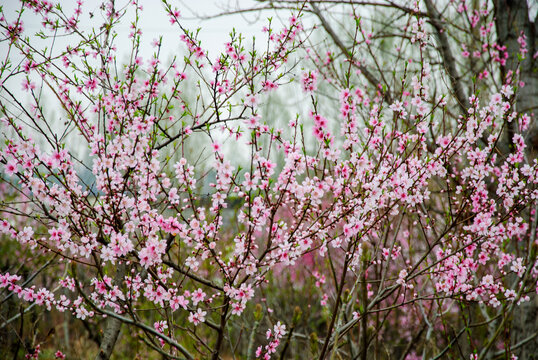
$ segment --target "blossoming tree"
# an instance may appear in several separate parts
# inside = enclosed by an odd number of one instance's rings
[[[156,40],[153,54],[140,52],[145,36],[138,23],[144,12],[137,2],[104,1],[98,17],[100,23],[89,31],[80,26],[86,10],[81,0],[71,13],[49,0],[22,1],[16,17],[1,15],[2,40],[7,50],[0,66],[0,106],[3,139],[0,220],[3,250],[0,279],[3,304],[17,302],[19,311],[2,310],[0,328],[20,337],[16,350],[36,359],[46,344],[45,337],[22,330],[25,316],[38,308],[48,313],[62,313],[89,328],[99,327],[97,359],[109,359],[123,341],[138,342],[143,352],[173,359],[278,358],[487,358],[524,355],[537,334],[518,330],[515,313],[532,302],[537,288],[536,246],[538,164],[535,158],[533,101],[537,48],[526,28],[510,38],[511,17],[503,26],[499,2],[478,1],[353,3],[344,7],[349,24],[338,30],[329,19],[331,2],[280,2],[289,12],[283,25],[269,19],[263,28],[267,36],[265,50],[247,48],[243,38],[233,32],[222,53],[212,58],[194,33],[183,25],[180,9],[165,0],[162,5],[187,54],[166,61],[159,53],[166,44]],[[296,88],[302,105],[283,128],[261,113],[266,99]],[[375,33],[375,19],[360,16],[363,6],[385,7],[393,28]],[[117,26],[130,23],[130,54],[124,63],[117,54]],[[40,19],[44,30],[33,36],[21,21],[28,11]],[[62,359],[71,350],[65,344],[53,354]],[[67,48],[54,47],[55,39],[69,38]],[[237,159],[230,147],[249,156],[246,162]],[[202,157],[211,170],[201,171]],[[46,48],[38,38],[53,40]]]

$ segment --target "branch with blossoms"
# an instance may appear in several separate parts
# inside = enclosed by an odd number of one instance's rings
[[[332,40],[338,36],[317,4],[303,2],[280,29],[268,21],[266,49],[247,50],[244,39],[233,32],[223,51],[213,61],[196,34],[184,27],[180,11],[164,0],[162,5],[186,52],[184,59],[162,60],[163,41],[153,41],[153,55],[140,54],[144,38],[139,22],[143,8],[135,1],[120,8],[111,0],[101,6],[102,27],[85,33],[80,25],[84,5],[79,2],[72,16],[47,1],[21,2],[21,12],[31,11],[45,24],[41,37],[57,40],[61,34],[73,40],[67,49],[43,48],[25,31],[20,15],[13,23],[3,14],[0,23],[9,54],[0,69],[3,135],[5,142],[0,157],[3,168],[2,181],[14,192],[0,203],[0,230],[4,241],[27,253],[45,256],[50,282],[35,283],[36,276],[22,277],[13,266],[1,273],[0,286],[29,307],[37,306],[105,325],[97,357],[108,359],[126,336],[167,358],[222,358],[230,353],[269,359],[279,352],[281,359],[310,344],[309,358],[368,358],[381,352],[380,339],[394,343],[393,355],[403,358],[421,351],[423,357],[439,357],[462,346],[461,336],[467,332],[468,347],[483,359],[500,340],[512,312],[536,290],[536,200],[538,196],[538,163],[528,159],[524,136],[531,119],[514,108],[518,89],[517,73],[472,82],[467,99],[437,10],[426,0],[426,11],[397,7],[405,17],[392,75],[385,74],[376,56],[375,38],[355,7],[351,13],[353,47],[334,41],[343,58],[309,45],[315,32],[301,21],[307,12],[315,14]],[[265,101],[288,87],[297,91],[304,100],[298,115],[281,128],[262,115]],[[278,300],[286,280],[284,274],[297,276],[312,301],[307,307]],[[473,39],[473,27],[491,23],[491,13],[484,11],[468,24],[468,12],[450,8],[455,20],[449,25]],[[130,54],[125,64],[118,61],[116,25],[131,18]],[[447,73],[430,59],[432,31],[437,37]],[[66,121],[52,121],[50,96]],[[490,93],[483,91],[491,80],[503,83]],[[491,50],[489,31],[479,39]],[[23,97],[12,88],[22,84]],[[402,351],[400,341],[413,339]],[[233,152],[248,154],[244,162]],[[364,54],[375,59],[366,66]],[[121,326],[129,328],[128,334],[120,335]],[[313,322],[323,316],[322,325]]]

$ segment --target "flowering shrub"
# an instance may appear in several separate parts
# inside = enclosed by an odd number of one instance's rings
[[[154,42],[154,54],[140,54],[142,8],[135,0],[120,8],[113,0],[102,3],[102,25],[86,32],[79,26],[85,9],[80,1],[71,15],[48,0],[22,1],[18,19],[2,15],[0,22],[8,54],[0,67],[2,127],[5,142],[0,157],[3,168],[0,229],[3,243],[37,257],[28,260],[37,274],[40,261],[47,261],[47,281],[33,282],[35,275],[22,275],[12,262],[1,268],[0,283],[4,300],[17,297],[24,306],[68,314],[87,325],[100,321],[99,358],[109,358],[119,337],[129,337],[167,358],[222,358],[230,354],[267,359],[278,357],[332,358],[415,357],[486,357],[490,351],[511,355],[510,315],[537,290],[536,243],[538,165],[525,138],[533,119],[516,104],[525,84],[518,69],[529,54],[525,35],[520,33],[518,54],[511,54],[495,40],[491,3],[483,2],[475,9],[449,1],[445,14],[462,39],[462,59],[474,58],[472,71],[479,73],[464,84],[454,74],[459,70],[452,53],[445,51],[446,27],[432,2],[397,8],[406,16],[390,71],[378,80],[370,69],[386,65],[364,61],[360,52],[369,52],[375,60],[377,37],[354,11],[350,17],[354,35],[351,47],[346,48],[315,3],[301,2],[281,29],[268,21],[266,51],[246,50],[242,38],[232,33],[223,53],[212,59],[192,31],[183,28],[180,11],[165,1],[164,7],[188,55],[165,62],[160,56],[161,41]],[[282,128],[260,114],[269,94],[292,86],[296,77],[305,108]],[[42,39],[71,38],[68,48],[42,48],[27,32],[21,19],[25,10],[42,19]],[[324,54],[309,44],[311,30],[300,19],[313,12],[334,41]],[[131,20],[131,51],[126,63],[118,60],[115,26]],[[434,64],[431,55],[437,41],[443,65]],[[25,349],[29,357],[38,357],[41,343]],[[61,121],[49,114],[53,101],[61,111]],[[249,154],[245,164],[235,158],[235,151]],[[515,57],[516,69],[505,71],[504,66]],[[211,169],[201,172],[200,156]],[[200,147],[194,156],[188,146],[193,143]],[[54,355],[62,359],[67,348]],[[2,321],[7,327],[16,317]],[[294,289],[285,290],[292,278]],[[340,48],[345,56],[333,55]]]

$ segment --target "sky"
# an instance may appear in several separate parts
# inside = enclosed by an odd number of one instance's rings
[[[236,32],[243,34],[245,38],[250,40],[254,36],[259,39],[266,39],[261,29],[267,22],[254,13],[246,13],[214,17],[216,15],[236,9],[260,6],[253,0],[198,0],[194,1],[170,0],[168,2],[181,11],[181,25],[190,30],[201,28],[198,39],[202,41],[203,48],[208,50],[211,58],[216,57],[219,52],[223,51],[224,45],[229,39],[229,33],[235,28]],[[177,26],[171,25],[160,0],[140,0],[139,4],[143,6],[140,22],[140,27],[144,32],[142,50],[153,52],[150,43],[156,38],[163,35],[163,55],[174,54],[179,48],[179,36],[181,32]],[[102,23],[99,8],[102,0],[85,0],[83,6],[83,14],[80,28],[88,32],[93,27]],[[0,0],[0,4],[8,18],[14,19],[15,11],[20,10],[20,2],[16,0]],[[27,12],[23,20],[25,29],[30,33],[34,33],[42,29],[38,18]],[[120,37],[126,37],[130,31],[129,22],[123,21],[116,29]],[[71,14],[75,6],[75,0],[59,1],[65,12]],[[118,41],[118,47],[119,53],[128,53],[129,48],[121,49],[122,44],[128,45],[127,41]],[[128,0],[116,0],[117,8],[121,8]],[[63,48],[62,39],[56,39],[56,47]],[[0,44],[0,53],[4,53],[5,44]],[[88,16],[91,11],[95,15],[91,20]],[[135,18],[128,15],[129,21]],[[269,12],[261,16],[270,16]],[[259,45],[264,42],[258,41]]]
[[[218,17],[213,17],[218,14],[235,9],[256,6],[256,2],[251,0],[213,0],[181,1],[169,1],[181,11],[181,24],[189,30],[200,28],[199,38],[202,42],[203,48],[208,50],[211,58],[216,57],[218,53],[224,50],[224,44],[229,41],[229,33],[235,28],[236,32],[243,34],[246,39],[250,39],[254,36],[259,39],[266,37],[261,30],[266,21],[261,21],[253,14],[237,14]],[[149,41],[163,35],[163,44],[167,44],[165,51],[173,52],[178,49],[178,39],[179,29],[175,26],[171,26],[162,4],[156,0],[141,0],[140,3],[144,8],[140,26],[144,31]],[[126,25],[117,31],[129,31]],[[91,2],[99,3],[99,0],[91,0]]]
[[[193,30],[201,28],[199,38],[202,42],[203,48],[209,51],[211,60],[224,49],[224,43],[228,41],[230,33],[234,27],[237,32],[242,33],[248,41],[254,36],[258,39],[257,46],[263,46],[265,35],[261,30],[263,26],[267,24],[266,18],[275,14],[269,12],[255,13],[251,12],[217,17],[215,15],[239,9],[245,9],[264,6],[255,0],[168,0],[171,4],[179,9],[181,13],[181,22],[184,27]],[[180,48],[178,36],[180,32],[177,26],[171,26],[160,0],[138,0],[144,9],[142,13],[140,28],[144,29],[142,51],[152,53],[151,42],[162,35],[164,45],[161,50],[166,57],[176,54]],[[99,15],[99,6],[103,0],[84,0],[84,16],[81,23],[82,30],[89,30],[101,20],[97,15],[91,21],[88,16],[89,12]],[[12,14],[20,8],[20,2],[16,0],[0,0],[6,14]],[[27,15],[24,22],[26,29],[30,32],[36,32],[42,29],[38,19]],[[125,21],[116,28],[117,32],[126,39],[129,32],[129,23]],[[75,0],[59,1],[67,13],[71,13],[76,4]],[[538,11],[538,0],[528,0],[530,10],[530,17]],[[129,50],[127,41],[118,42],[120,53],[128,54]],[[122,7],[129,0],[116,0],[117,8]],[[0,54],[5,53],[5,44],[0,42]],[[62,46],[62,39],[56,39],[56,46]],[[121,49],[122,44],[126,44],[125,49]],[[286,19],[288,14],[281,13]]]

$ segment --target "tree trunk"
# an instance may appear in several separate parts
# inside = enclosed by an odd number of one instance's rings
[[[529,18],[529,12],[527,0],[495,0],[495,10],[496,28],[500,44],[506,46],[509,57],[503,72],[503,76],[510,70],[515,71],[518,64],[518,54],[520,50],[520,44],[517,42],[521,32],[525,33],[528,51],[525,59],[521,62],[520,69],[520,80],[525,83],[525,87],[519,88],[516,100],[516,105],[518,112],[523,113],[534,114],[532,123],[526,135],[527,144],[529,147],[529,160],[531,163],[538,153],[538,123],[537,119],[538,111],[538,58],[532,58],[538,50],[538,23],[536,17],[532,22]]]
[[[112,317],[108,317],[106,321],[106,328],[101,341],[100,348],[95,360],[106,360],[110,359],[112,352],[119,335],[122,323],[120,320]],[[114,285],[119,284],[124,277],[125,273],[125,265],[122,264],[118,266],[115,278],[114,279]]]
[[[96,360],[108,360],[110,357],[119,334],[121,326],[121,321],[115,318],[109,317],[106,322],[106,327],[105,332],[103,336],[98,355],[96,356]]]
[[[519,113],[527,113],[530,117],[533,112],[530,128],[525,135],[527,147],[527,161],[532,163],[538,154],[538,58],[532,58],[538,50],[537,38],[538,28],[537,18],[529,20],[529,10],[527,0],[494,0],[496,21],[496,28],[498,36],[498,42],[502,45],[506,46],[509,57],[503,72],[504,77],[510,70],[515,71],[518,64],[518,54],[521,49],[517,39],[523,31],[526,37],[528,51],[525,58],[520,65],[520,80],[526,84],[523,88],[519,88],[516,100],[516,107]],[[538,331],[538,298],[533,291],[530,301],[522,304],[515,309],[512,322],[512,346],[518,345]],[[538,359],[538,337],[534,337],[513,351],[522,359]],[[533,256],[533,258],[528,258],[530,267],[535,263],[537,257]],[[529,257],[532,244],[528,244]]]

